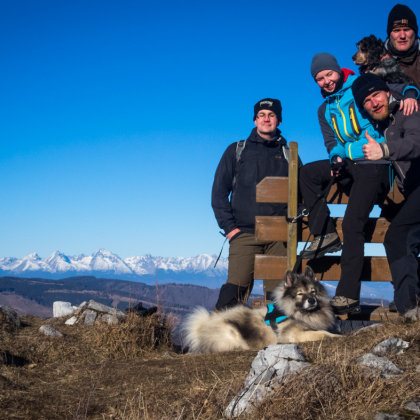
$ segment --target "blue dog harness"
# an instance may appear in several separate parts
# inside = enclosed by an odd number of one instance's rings
[[[275,303],[270,303],[266,305],[268,309],[266,316],[265,317],[265,323],[269,325],[274,329],[276,329],[278,324],[284,321],[289,317],[285,316],[283,311],[275,306]]]

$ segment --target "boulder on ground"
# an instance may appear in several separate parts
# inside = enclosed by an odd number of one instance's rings
[[[409,343],[398,338],[393,337],[383,341],[376,345],[372,351],[372,353],[378,356],[383,356],[387,354],[392,354],[394,355],[403,354],[404,350],[409,347]]]
[[[245,387],[231,402],[224,413],[227,418],[235,418],[243,413],[252,411],[256,405],[272,392],[274,388],[280,384],[285,378],[292,374],[296,373],[305,366],[310,365],[306,361],[300,349],[294,344],[278,344],[268,346],[265,350],[260,350],[251,365],[251,369],[245,381]]]
[[[385,357],[378,357],[371,353],[369,353],[359,358],[356,361],[360,366],[368,368],[372,373],[378,373],[382,377],[386,379],[394,377],[405,373],[400,369],[388,359]]]
[[[414,402],[410,402],[404,406],[404,410],[405,409],[414,413],[420,415],[420,402],[416,402],[412,401]]]
[[[89,326],[93,325],[96,319],[97,315],[98,314],[94,311],[88,309],[84,311],[82,316],[84,319],[84,323]]]
[[[66,320],[65,324],[68,325],[73,325],[77,322],[77,318],[76,316],[72,316],[72,317],[67,320]]]
[[[405,313],[405,318],[410,320],[415,321],[420,320],[420,308],[417,308],[410,310]]]
[[[0,305],[0,323],[4,324],[9,327],[17,327],[17,328],[21,327],[21,322],[19,317],[16,311],[10,306],[8,306]]]
[[[57,301],[53,303],[53,316],[59,318],[59,317],[63,317],[73,313],[77,308],[76,306],[72,306],[70,302]]]
[[[63,335],[58,331],[49,325],[43,325],[39,328],[39,332],[51,337],[62,337]]]
[[[398,416],[400,415],[392,414],[383,413],[379,413],[374,416],[374,420],[404,420],[404,417]]]

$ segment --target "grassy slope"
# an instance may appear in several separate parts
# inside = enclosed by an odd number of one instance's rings
[[[66,335],[61,339],[52,339],[39,335],[37,329],[46,321],[33,317],[24,317],[25,327],[18,331],[0,331],[0,349],[28,360],[23,367],[0,366],[0,418],[23,419],[204,419],[220,419],[225,408],[242,385],[256,352],[251,351],[192,356],[182,354],[171,347],[167,334],[158,318],[130,318],[128,322],[120,326],[99,325],[92,328],[80,326],[66,326],[63,319],[47,321]],[[420,363],[420,323],[406,323],[395,321],[378,329],[352,336],[348,335],[340,339],[299,345],[311,363],[310,368],[295,376],[278,389],[277,393],[250,415],[242,418],[255,419],[372,419],[374,414],[382,410],[398,412],[407,401],[420,400],[420,373],[414,370]],[[378,343],[389,337],[399,337],[410,342],[410,347],[403,355],[389,356],[392,361],[406,372],[400,378],[385,380],[369,375],[353,362],[356,358],[368,352]],[[151,330],[157,331],[154,337],[161,335],[161,343],[156,346],[152,340]]]

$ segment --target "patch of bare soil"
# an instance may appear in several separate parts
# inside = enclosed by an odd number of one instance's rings
[[[0,350],[22,357],[27,361],[22,367],[0,365],[0,411],[2,419],[60,419],[199,420],[221,419],[226,407],[242,386],[256,352],[247,351],[191,356],[171,346],[168,336],[168,326],[157,317],[139,318],[133,315],[121,326],[98,325],[94,327],[64,326],[64,320],[48,321],[66,336],[54,340],[38,334],[37,330],[44,321],[31,316],[23,319],[27,326],[13,333],[2,332],[0,338]],[[420,323],[407,323],[395,321],[381,328],[336,340],[301,344],[301,348],[312,365],[289,380],[251,415],[241,416],[245,419],[372,419],[374,414],[380,411],[405,413],[401,409],[406,402],[420,399],[420,374],[415,369],[420,363]],[[376,344],[389,337],[398,337],[410,342],[410,347],[404,354],[388,357],[405,372],[400,378],[384,380],[367,373],[355,364],[355,358],[371,351]]]

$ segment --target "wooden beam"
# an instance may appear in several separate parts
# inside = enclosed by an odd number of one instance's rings
[[[288,228],[290,225],[284,216],[256,216],[255,234],[257,241],[279,241],[286,242],[288,238]],[[390,224],[391,223],[384,218],[373,218],[369,219],[365,228],[365,243],[383,243],[386,232]],[[303,223],[297,224],[298,241],[305,241],[308,239],[309,231],[307,224],[307,218],[303,218]],[[343,242],[343,237],[342,226],[343,218],[333,218],[338,233],[342,242]],[[299,228],[303,225],[303,229]]]
[[[298,146],[297,142],[289,142],[289,160],[288,164],[289,168],[288,185],[288,205],[287,214],[289,218],[297,217],[298,203]],[[298,242],[297,235],[298,231],[296,223],[290,223],[287,227],[288,234],[287,237],[287,266],[289,270],[293,270],[296,260],[297,248]]]
[[[260,182],[257,186],[256,197],[257,202],[264,203],[284,203],[288,202],[288,179],[285,177],[267,177]],[[348,192],[341,188],[338,191],[335,183],[332,187],[327,199],[329,204],[348,204]],[[385,202],[388,205],[393,205],[401,203],[404,199],[403,195],[400,192],[395,182],[394,183],[393,192],[389,192]]]
[[[287,269],[287,261],[286,257],[263,255],[255,255],[254,279],[265,280],[275,280],[284,278],[285,273]],[[340,257],[323,257],[318,259],[302,261],[302,270],[303,272],[308,264],[314,271],[319,280],[338,281],[341,275]],[[361,281],[391,281],[391,275],[386,257],[365,257],[361,277]]]

